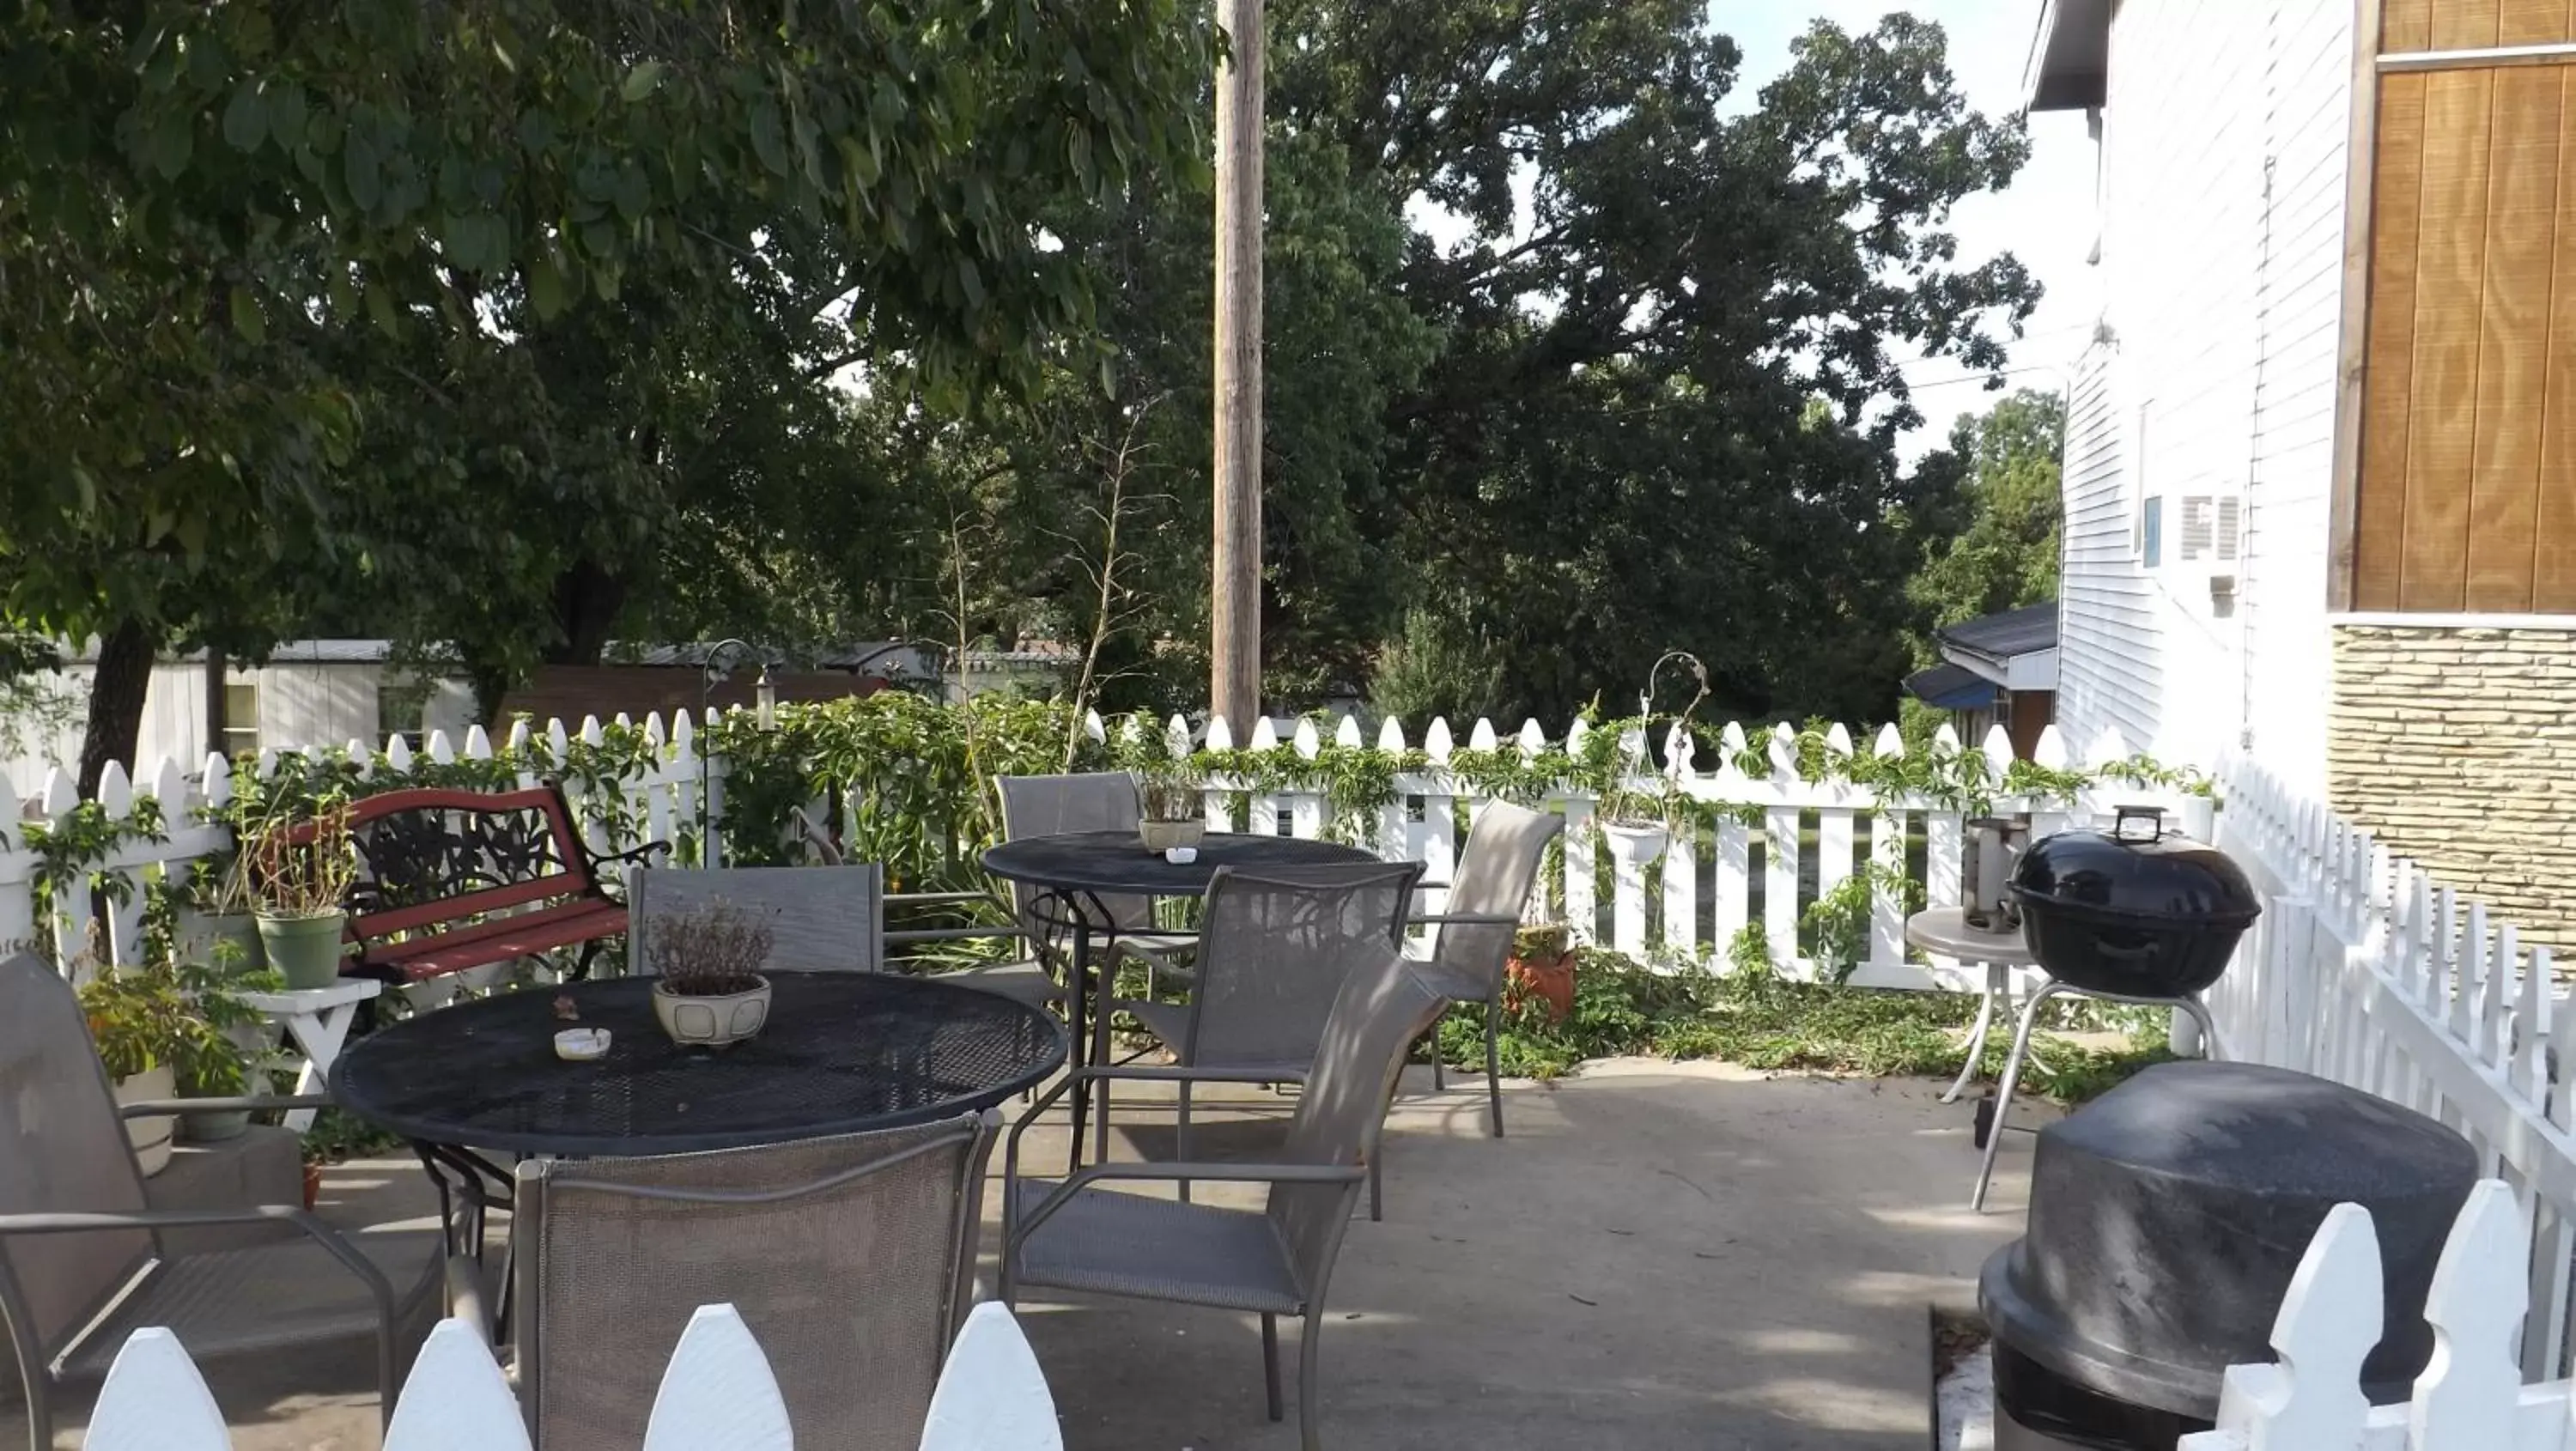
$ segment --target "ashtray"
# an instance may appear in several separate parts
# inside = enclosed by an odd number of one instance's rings
[[[605,1056],[610,1046],[611,1033],[605,1028],[572,1028],[557,1032],[553,1038],[556,1055],[565,1061],[580,1062],[594,1061]]]
[[[1198,848],[1189,846],[1175,846],[1164,850],[1162,854],[1167,862],[1177,865],[1186,865],[1195,861],[1198,854]]]

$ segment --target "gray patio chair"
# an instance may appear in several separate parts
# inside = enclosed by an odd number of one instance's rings
[[[1164,1043],[1180,1066],[1258,1073],[1266,1083],[1305,1083],[1340,990],[1353,971],[1396,948],[1421,864],[1407,862],[1281,870],[1257,875],[1222,867],[1213,875],[1205,901],[1195,986],[1186,1003],[1127,1002],[1126,1009]],[[1188,1160],[1193,1088],[1185,1078],[1177,1087],[1175,1155]],[[1105,1142],[1110,1110],[1110,1084],[1099,1084],[1098,1120]]]
[[[986,893],[885,894],[881,864],[834,865],[812,867],[685,869],[633,869],[628,876],[630,974],[650,975],[650,942],[657,917],[693,910],[720,899],[761,917],[773,930],[773,946],[764,966],[781,971],[882,971],[887,942],[1020,936],[1013,928],[998,926],[885,931],[886,907],[914,903],[999,903]],[[1061,990],[1043,964],[1027,961],[993,963],[942,974],[942,979],[1041,1006],[1061,998]]]
[[[663,1368],[697,1306],[730,1302],[765,1350],[800,1445],[864,1451],[911,1451],[918,1445],[944,1354],[971,1299],[983,1178],[999,1117],[989,1111],[920,1126],[743,1149],[666,1156],[522,1162],[517,1171],[513,1302],[521,1391],[536,1444],[548,1451],[633,1451],[642,1441]]]
[[[1142,819],[1142,800],[1133,775],[1119,771],[1052,775],[995,777],[1005,839],[1090,831],[1134,830]],[[1146,964],[1155,980],[1189,981],[1190,969],[1176,959],[1193,945],[1194,934],[1164,930],[1155,923],[1152,899],[1112,894],[1095,899],[1109,917],[1108,928],[1114,932],[1116,949]],[[1035,936],[1057,930],[1036,917],[1035,889],[1016,882],[1010,886],[1017,919]]]
[[[1484,1004],[1486,1069],[1491,1133],[1498,1138],[1504,1133],[1499,1081],[1498,1024],[1507,964],[1524,907],[1536,880],[1546,847],[1563,829],[1563,816],[1493,800],[1477,809],[1444,913],[1416,916],[1413,921],[1437,928],[1431,959],[1419,967],[1424,979],[1453,1002]],[[1433,1058],[1435,1085],[1445,1087],[1445,1073],[1435,1040]]]
[[[147,1325],[172,1329],[198,1362],[374,1335],[381,1411],[389,1417],[396,1390],[396,1340],[401,1321],[438,1284],[440,1260],[429,1235],[343,1237],[298,1205],[192,1210],[151,1210],[120,1117],[322,1105],[324,1096],[190,1100],[131,1104],[120,1112],[73,990],[52,967],[22,952],[0,959],[0,1307],[27,1402],[30,1446],[45,1451],[52,1445],[51,1393],[64,1384],[102,1376],[132,1330]],[[302,1238],[218,1252],[173,1255],[163,1247],[164,1230],[265,1222],[289,1224]],[[421,1253],[420,1280],[399,1297],[384,1262]]]
[[[1351,971],[1335,1001],[1284,1146],[1275,1163],[1097,1163],[1060,1182],[1018,1176],[1020,1135],[1079,1079],[1100,1077],[1181,1083],[1260,1082],[1263,1070],[1102,1065],[1085,1068],[1053,1088],[1013,1126],[1006,1150],[1002,1298],[1010,1304],[1024,1287],[1039,1286],[1211,1306],[1261,1315],[1268,1415],[1282,1418],[1276,1319],[1283,1314],[1303,1317],[1298,1389],[1301,1441],[1306,1451],[1318,1448],[1319,1344],[1329,1280],[1370,1162],[1376,1157],[1386,1106],[1411,1044],[1442,1010],[1444,1001],[1389,948]],[[1251,1182],[1270,1186],[1263,1210],[1227,1209],[1103,1188],[1112,1181]]]

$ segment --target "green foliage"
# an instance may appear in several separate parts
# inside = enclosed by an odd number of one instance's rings
[[[192,1096],[232,1096],[247,1091],[249,1060],[231,1032],[264,1021],[240,996],[241,992],[278,985],[270,975],[245,976],[220,965],[162,962],[153,965],[102,970],[82,984],[77,993],[94,1043],[112,1078],[125,1078],[164,1064],[173,1068],[179,1091]]]
[[[1030,382],[1044,361],[1089,348],[1100,283],[1088,259],[1026,223],[1051,208],[1107,203],[1139,176],[1193,172],[1200,138],[1187,108],[1211,55],[1205,19],[1169,0],[1083,6],[746,7],[724,0],[570,9],[554,0],[473,0],[431,7],[353,0],[288,13],[272,3],[79,7],[39,1],[0,17],[0,386],[0,619],[41,634],[124,643],[120,671],[160,646],[208,642],[245,657],[312,620],[357,617],[419,643],[448,642],[478,675],[500,683],[544,653],[590,652],[664,554],[759,570],[682,532],[756,497],[772,524],[850,512],[815,463],[834,447],[835,373],[871,361],[937,397]],[[98,726],[130,733],[134,697],[102,690]]]
[[[1877,895],[1885,891],[1903,912],[1911,912],[1920,905],[1924,890],[1896,866],[1872,861],[1817,897],[1802,913],[1801,925],[1812,941],[1811,958],[1833,986],[1842,986],[1866,958]]]
[[[2024,388],[1998,402],[1983,415],[1962,415],[1954,426],[1948,450],[1925,459],[1917,475],[1954,480],[1955,496],[1918,505],[1927,513],[1947,514],[1945,535],[1905,587],[1925,626],[1939,626],[2057,598],[2060,552],[2060,452],[2063,440],[2064,405],[2057,395]],[[1917,638],[1917,664],[1933,660],[1927,635]]]
[[[1579,953],[1574,1011],[1560,1024],[1548,1024],[1544,1004],[1532,998],[1509,1013],[1497,1046],[1505,1074],[1547,1079],[1575,1071],[1589,1058],[1633,1055],[1720,1060],[1756,1069],[1882,1076],[1950,1076],[1964,1064],[1964,1030],[1975,1016],[1976,998],[1965,994],[1866,990],[1780,980],[1766,971],[1738,970],[1723,978],[1692,968],[1660,973],[1617,954],[1587,949]],[[2090,1048],[2046,1032],[2039,1036],[2024,1080],[2029,1090],[2067,1104],[2090,1099],[2147,1065],[2169,1059],[2161,1025],[2151,1020],[2133,1029],[2126,1048]],[[1456,1008],[1439,1026],[1437,1043],[1445,1061],[1467,1069],[1482,1066],[1482,1006]],[[1990,1040],[1981,1070],[1998,1074],[2008,1045],[2000,1035]]]

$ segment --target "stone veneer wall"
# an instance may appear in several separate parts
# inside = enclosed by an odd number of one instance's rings
[[[2576,952],[2576,630],[2336,625],[2333,642],[2333,688],[2327,739],[2331,807],[2387,845],[2521,929],[2525,945],[2546,944],[2567,964]]]

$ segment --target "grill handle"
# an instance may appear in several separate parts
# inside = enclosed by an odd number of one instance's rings
[[[2115,808],[2115,820],[2112,833],[2114,839],[2126,842],[2153,842],[2163,836],[2162,819],[2165,809],[2154,806],[2121,806]],[[2142,834],[2132,830],[2132,822],[2143,822],[2146,826]]]

